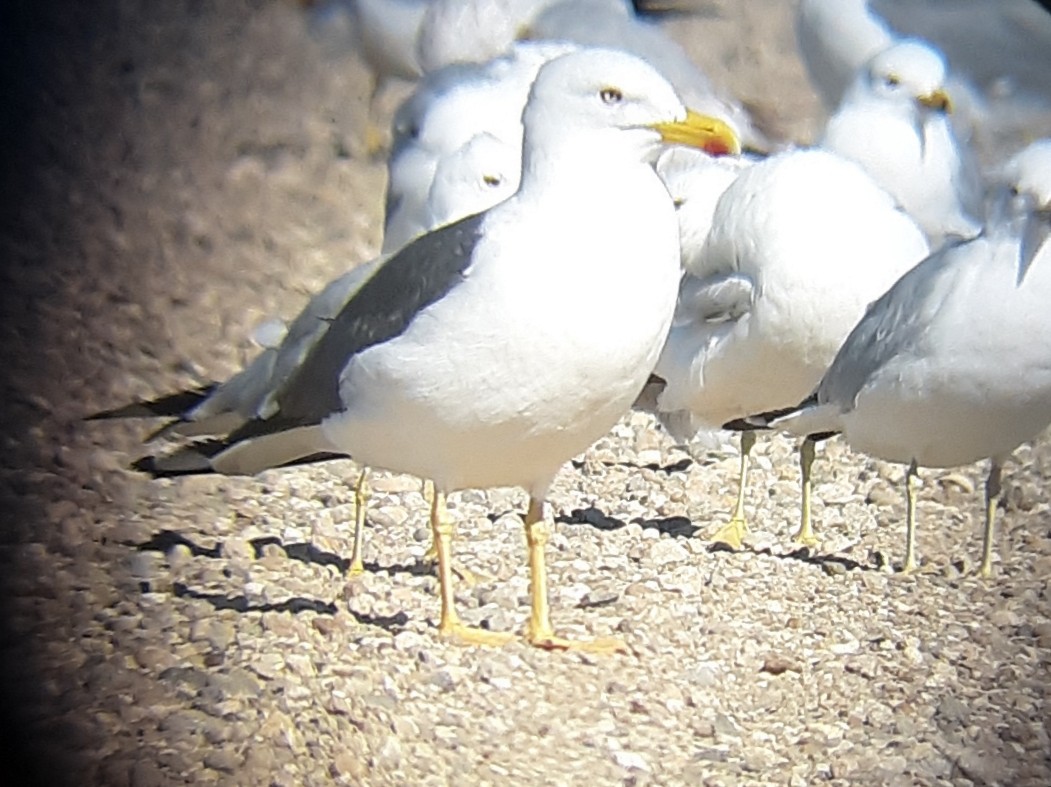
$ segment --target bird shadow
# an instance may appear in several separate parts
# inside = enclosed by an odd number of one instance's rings
[[[335,567],[341,575],[345,575],[350,565],[350,560],[333,553],[322,550],[307,542],[300,542],[285,544],[277,536],[266,536],[248,540],[257,559],[263,557],[265,546],[275,545],[279,548],[291,559],[307,564]]]
[[[251,604],[245,595],[231,596],[220,593],[207,593],[195,590],[183,583],[175,582],[172,586],[172,594],[178,598],[188,598],[205,601],[218,611],[231,610],[241,613],[258,612],[280,612],[297,613],[308,611],[331,615],[336,613],[337,608],[335,603],[300,597],[293,597],[280,602],[273,603]]]
[[[341,575],[346,576],[351,561],[335,553],[323,550],[308,542],[283,543],[278,536],[263,536],[249,541],[256,559],[263,557],[265,547],[273,545],[282,550],[288,558],[305,564],[335,567]],[[206,547],[175,531],[162,530],[144,542],[127,544],[141,551],[156,551],[167,553],[176,546],[184,546],[194,557],[221,558],[223,541],[217,541],[214,546]],[[369,573],[404,574],[422,576],[434,574],[430,564],[420,561],[408,564],[383,565],[373,562],[365,562],[365,568]]]
[[[172,582],[171,589],[172,596],[204,601],[218,611],[231,610],[242,614],[254,612],[278,612],[296,614],[312,611],[320,615],[336,615],[339,602],[305,597],[292,597],[279,602],[253,603],[245,596],[200,591],[180,582]],[[277,545],[290,559],[309,564],[334,567],[345,577],[351,561],[338,555],[321,549],[310,543],[283,544],[278,537],[265,536],[248,541],[257,559],[264,556],[264,549],[269,545]],[[128,544],[141,551],[157,551],[167,553],[176,546],[184,546],[192,555],[215,559],[221,558],[223,542],[218,540],[214,546],[207,547],[178,532],[163,529],[144,542]],[[357,612],[348,605],[343,606],[360,624],[378,627],[396,633],[408,625],[409,617],[404,611],[390,615],[373,615]],[[376,563],[365,563],[365,570],[371,573],[404,574],[423,576],[433,574],[433,568],[420,560],[412,564],[382,566]]]
[[[619,518],[610,516],[594,506],[574,509],[568,514],[560,514],[555,517],[555,522],[572,525],[587,525],[599,530],[608,531],[618,530],[627,526],[628,522]],[[675,537],[692,537],[701,529],[693,524],[688,517],[681,516],[662,518],[637,518],[630,521],[645,529],[655,529],[660,533]]]
[[[758,549],[746,546],[736,550],[725,544],[718,542],[714,542],[708,545],[709,553],[722,552],[747,552],[757,556],[766,556],[781,560],[792,560],[825,569],[829,569],[833,566],[840,566],[844,572],[849,571],[877,571],[878,567],[861,563],[845,556],[815,553],[807,546],[802,546],[789,552],[775,552],[771,547],[765,547]]]
[[[293,614],[312,611],[318,614],[335,615],[338,611],[336,603],[300,597],[294,597],[275,603],[252,604],[245,596],[230,596],[220,593],[206,593],[195,590],[182,583],[173,583],[173,595],[178,598],[190,598],[206,602],[218,611],[233,610],[239,613],[264,612],[281,612]],[[409,616],[402,610],[390,616],[368,614],[357,612],[348,606],[346,611],[360,624],[382,628],[392,632],[400,631],[409,623]]]
[[[670,475],[674,473],[686,471],[696,463],[691,457],[685,457],[677,461],[665,464],[656,462],[643,464],[623,461],[613,462],[605,461],[598,463],[606,467],[625,467],[637,469],[645,469]],[[583,460],[572,460],[571,465],[578,470],[584,469],[588,463]]]
[[[861,563],[845,556],[816,553],[804,545],[790,552],[776,552],[768,546],[758,549],[746,546],[736,550],[720,542],[711,542],[707,549],[709,553],[726,552],[746,552],[759,556],[768,556],[781,560],[792,560],[821,568],[827,571],[838,571],[832,566],[838,566],[840,571],[879,571],[878,566]],[[586,525],[602,531],[615,531],[627,526],[627,521],[609,515],[594,506],[574,509],[569,513],[556,516],[555,522],[572,525]],[[693,538],[703,529],[684,515],[657,519],[637,518],[631,521],[645,528],[651,528],[673,537]]]
[[[179,532],[168,530],[162,530],[155,534],[148,541],[137,543],[126,542],[125,545],[133,546],[140,551],[158,551],[166,554],[176,546],[185,546],[195,558],[199,556],[213,558],[220,558],[221,542],[217,542],[214,547],[203,547]]]

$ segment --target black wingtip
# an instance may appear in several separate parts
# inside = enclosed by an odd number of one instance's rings
[[[144,456],[132,463],[131,468],[148,474],[155,478],[208,474],[215,472],[211,465],[211,459],[229,446],[223,441],[214,440],[210,441],[202,441],[180,448],[169,454]]]
[[[155,458],[152,454],[147,456],[141,457],[133,462],[130,467],[136,471],[148,474],[155,478],[162,476],[156,467]]]
[[[805,402],[800,405],[747,416],[742,418],[732,420],[724,424],[722,428],[731,431],[749,431],[769,429],[772,422],[783,417],[796,412],[809,402]]]
[[[632,0],[632,5],[635,11],[636,16],[646,18],[672,18],[684,16],[714,16],[717,12],[712,3],[701,0]]]
[[[722,428],[726,430],[739,432],[744,431],[753,431],[758,429],[765,428],[761,425],[753,424],[750,417],[731,420],[723,424]]]
[[[205,399],[215,390],[218,384],[213,382],[193,389],[178,392],[147,401],[135,402],[112,409],[102,411],[85,416],[85,420],[104,420],[108,419],[174,417],[180,416]]]
[[[131,464],[132,469],[148,474],[154,479],[179,477],[181,476],[209,474],[215,472],[207,462],[199,464],[169,464],[169,460],[174,457],[148,455],[140,458]]]
[[[199,442],[180,448],[170,454],[142,456],[130,465],[132,469],[145,473],[154,478],[170,478],[183,476],[212,474],[217,472],[212,466],[211,461],[215,456],[230,447],[230,442],[221,440]],[[286,463],[278,466],[288,468],[348,458],[345,454],[319,452]]]

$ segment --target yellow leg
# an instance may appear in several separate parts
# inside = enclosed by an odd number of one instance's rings
[[[460,565],[453,565],[452,569],[467,585],[472,587],[483,581],[491,581],[492,578],[484,574],[476,574]],[[423,562],[430,564],[437,562],[438,552],[437,540],[432,536],[432,541],[430,546],[423,556]],[[423,495],[429,504],[433,503],[434,495],[436,494],[433,482],[428,479],[423,480]]]
[[[918,475],[916,462],[912,461],[908,469],[905,477],[907,510],[906,525],[906,553],[902,573],[907,574],[917,569],[917,563],[915,555],[915,530],[916,508],[916,495],[915,480]]]
[[[813,547],[819,543],[812,529],[811,497],[812,491],[812,465],[815,459],[816,443],[809,438],[805,438],[800,448],[800,462],[802,495],[801,500],[801,521],[799,530],[794,535],[795,541],[806,546]]]
[[[455,609],[455,603],[451,562],[451,545],[453,525],[448,516],[444,494],[435,489],[431,505],[431,516],[432,534],[437,550],[438,574],[440,587],[441,607],[439,630],[441,634],[458,640],[466,644],[498,646],[507,643],[512,638],[510,634],[490,631],[464,625],[459,619]]]
[[[997,503],[1001,490],[1001,482],[1002,466],[999,459],[992,458],[985,491],[986,516],[983,537],[982,559],[979,572],[982,577],[989,579],[992,575],[992,548],[994,533],[994,526]]]
[[[428,479],[424,479],[422,485],[423,496],[429,505],[433,505],[434,497],[436,493],[433,483]],[[432,541],[430,546],[423,556],[424,563],[432,563],[436,561],[438,556],[437,541],[432,534]]]
[[[348,577],[353,577],[361,574],[365,571],[362,557],[364,529],[369,492],[367,484],[368,468],[363,466],[355,487],[355,501],[356,505],[355,516],[354,544],[351,560],[347,573]]]
[[[550,619],[546,566],[544,550],[549,537],[548,527],[543,517],[543,502],[531,497],[525,523],[530,575],[531,613],[526,635],[528,642],[535,646],[551,650],[577,650],[604,653],[627,652],[625,645],[618,640],[610,638],[585,641],[575,641],[555,636]]]
[[[737,501],[730,521],[712,536],[711,540],[716,543],[722,543],[734,549],[741,549],[743,538],[748,532],[747,524],[744,513],[744,501],[750,452],[756,441],[756,436],[753,430],[741,432],[741,459]]]

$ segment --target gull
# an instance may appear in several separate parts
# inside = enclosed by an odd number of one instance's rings
[[[712,429],[750,414],[792,405],[812,390],[864,309],[904,272],[927,254],[928,246],[920,228],[856,165],[829,152],[816,149],[783,152],[743,170],[718,200],[706,243],[683,277],[675,320],[654,374],[665,382],[657,401],[658,413],[679,439],[698,429]],[[729,523],[715,537],[738,549],[746,529],[744,502],[748,455],[755,438],[753,430],[743,432],[737,503]],[[815,542],[807,515],[795,537],[806,544]]]
[[[432,479],[435,488],[430,517],[437,550],[441,605],[438,632],[469,644],[503,644],[510,635],[466,626],[456,613],[451,572],[452,523],[445,507],[446,494],[462,489],[520,485],[530,496],[525,522],[532,606],[525,638],[539,648],[621,650],[621,643],[575,641],[555,636],[547,600],[545,497],[559,467],[608,431],[636,398],[657,359],[672,318],[679,276],[678,228],[672,200],[651,165],[665,144],[687,144],[736,151],[737,141],[724,123],[688,111],[666,80],[639,59],[614,51],[584,50],[551,60],[539,71],[523,114],[522,178],[515,194],[487,211],[427,233],[377,265],[301,359],[273,382],[256,415],[218,440],[147,459],[139,465],[160,474],[172,471],[247,474],[320,456],[349,455],[363,464]],[[581,293],[604,305],[600,314],[580,309]]]
[[[488,132],[483,132],[475,135],[459,148],[438,160],[433,179],[428,191],[426,207],[428,230],[449,224],[460,218],[486,210],[514,193],[521,177],[520,146],[508,144]]]
[[[711,229],[716,206],[721,195],[745,168],[755,163],[755,159],[747,156],[712,156],[701,150],[676,146],[662,153],[655,167],[669,191],[676,206],[679,221],[682,265],[687,270],[692,270],[700,264],[696,262]]]
[[[835,113],[830,117],[818,145],[858,163],[915,218],[935,248],[950,236],[969,238],[977,234],[981,225],[974,216],[980,212],[980,180],[975,162],[957,138],[948,117],[952,102],[945,88],[945,63],[938,53],[919,40],[903,40],[879,52],[860,69]]]
[[[602,40],[586,40],[570,36],[535,35],[536,26],[549,29],[547,22],[538,23],[539,18],[551,12],[565,13],[573,26],[578,26],[581,19],[590,19],[594,27],[603,27],[612,19],[622,19],[642,24],[645,19],[687,12],[673,3],[654,2],[650,0],[423,0],[427,6],[419,26],[416,43],[416,60],[426,74],[454,64],[485,62],[503,54],[516,42],[524,38],[573,40],[582,45],[621,48],[622,41],[608,37]],[[646,59],[645,55],[629,48],[630,52]],[[668,73],[663,75],[677,86]]]
[[[928,41],[945,53],[953,71],[979,89],[991,93],[1013,90],[1047,98],[1051,93],[1051,53],[1051,15],[1032,0],[800,0],[796,21],[796,30],[802,59],[819,94],[829,108],[837,105],[855,73],[864,62],[899,38],[918,37]]]
[[[746,147],[762,150],[769,149],[770,143],[756,126],[744,106],[726,91],[718,89],[678,43],[663,31],[659,25],[634,13],[629,5],[611,0],[564,0],[549,4],[537,13],[523,30],[522,37],[534,40],[567,41],[580,45],[614,48],[631,53],[647,61],[672,83],[686,102],[697,110],[721,119],[728,123]]]
[[[394,252],[431,227],[428,221],[426,203],[440,161],[446,156],[453,156],[479,134],[488,134],[513,149],[520,150],[522,142],[522,112],[532,83],[540,67],[551,59],[579,48],[573,45],[544,43],[521,43],[515,45],[508,53],[485,64],[454,65],[427,75],[396,111],[392,125],[393,142],[389,159],[382,252]]]
[[[596,3],[604,9],[612,9],[619,13],[634,14],[632,4],[623,0],[431,0],[424,15],[416,44],[417,58],[425,72],[432,72],[456,63],[482,63],[507,52],[537,16],[550,6],[563,3],[574,5]]]
[[[342,6],[349,10],[360,52],[373,78],[368,100],[369,116],[375,116],[378,97],[391,81],[417,82],[428,75],[455,66],[482,64],[511,52],[520,33],[532,17],[557,0],[342,0]],[[370,124],[366,131],[366,145],[369,152],[378,152],[382,147],[379,130]],[[607,4],[622,5],[625,0],[605,0]],[[462,137],[454,148],[466,141]],[[524,95],[518,108],[524,103]]]
[[[908,272],[871,306],[848,337],[812,395],[790,410],[749,420],[813,439],[840,433],[851,448],[881,459],[906,464],[906,573],[915,569],[915,482],[919,467],[953,467],[991,458],[985,490],[985,519],[980,575],[990,577],[995,513],[1003,462],[1019,444],[1036,436],[1051,420],[1051,210],[1051,140],[1043,140],[1020,152],[1003,171],[1011,189],[1000,195],[982,233],[970,242],[945,246]]]
[[[373,75],[374,84],[372,98],[392,78],[408,81],[414,81],[420,78],[424,72],[416,53],[416,43],[429,3],[421,0],[353,0],[347,4],[351,8],[362,55]]]
[[[367,123],[364,130],[366,152],[378,154],[384,148],[381,130],[374,122],[380,96],[390,84],[397,82],[415,82],[424,75],[416,53],[416,43],[427,5],[430,0],[329,0],[313,10],[315,24],[329,25],[337,15],[349,21],[351,39],[368,70],[370,81],[367,99]],[[314,5],[305,1],[302,5]]]
[[[975,136],[973,141],[985,153],[1001,161],[1012,140],[1032,138],[1034,128],[1051,128],[1051,15],[1034,0],[800,0],[795,26],[801,55],[811,81],[827,107],[838,106],[858,69],[869,59],[902,38],[922,38],[944,54],[949,64],[948,88],[955,98],[964,129]]]
[[[376,94],[392,79],[415,81],[426,75],[453,65],[484,63],[507,53],[534,19],[547,8],[556,5],[581,5],[591,10],[636,16],[636,4],[625,0],[342,0],[350,12],[363,58],[373,74],[374,87],[371,93],[370,108],[374,105]],[[677,10],[640,3],[639,13],[656,15]]]
[[[162,432],[167,436],[193,436],[228,432],[239,427],[264,410],[264,403],[276,382],[290,375],[325,333],[339,312],[368,280],[383,259],[378,258],[352,269],[334,280],[312,298],[290,325],[272,317],[256,327],[252,337],[264,349],[246,368],[228,380],[202,391],[202,398],[189,407],[180,399],[175,409],[155,408],[154,415],[178,415],[179,419]],[[519,153],[485,133],[474,136],[461,149],[439,160],[421,220],[426,232],[485,210],[511,195],[517,188],[520,174]],[[368,496],[367,467],[362,467],[354,488],[356,505],[353,550],[347,572],[351,577],[364,572],[363,547],[365,518]],[[471,576],[463,569],[456,570],[469,580]],[[436,553],[433,544],[427,555],[432,558]]]

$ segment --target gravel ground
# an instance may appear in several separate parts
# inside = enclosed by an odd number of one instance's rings
[[[141,451],[142,424],[83,423],[92,410],[230,374],[252,351],[247,334],[266,315],[290,316],[328,279],[377,252],[384,168],[363,152],[367,74],[337,26],[312,32],[301,10],[289,2],[107,0],[97,4],[14,4],[34,32],[5,45],[4,190],[0,242],[3,253],[3,456],[0,465],[0,564],[6,605],[1,667],[7,725],[0,783],[137,785],[200,783],[280,785],[349,784],[1051,784],[1047,704],[1051,655],[1051,515],[1048,508],[1051,445],[1021,448],[1009,469],[995,582],[972,575],[980,545],[982,467],[924,475],[918,542],[924,570],[907,578],[889,572],[903,552],[902,468],[865,459],[831,441],[817,466],[817,551],[795,550],[788,539],[799,509],[793,446],[782,438],[760,441],[751,491],[752,542],[740,553],[709,550],[705,537],[728,516],[737,462],[733,454],[689,458],[641,414],[634,414],[559,476],[551,501],[558,523],[549,548],[554,622],[565,634],[620,636],[631,654],[604,658],[537,651],[517,642],[497,650],[460,647],[436,636],[436,581],[420,560],[427,544],[426,511],[417,480],[378,473],[366,541],[367,574],[347,581],[355,468],[349,461],[241,478],[148,479],[125,468]],[[668,25],[715,78],[749,101],[776,135],[808,140],[819,117],[793,48],[790,2],[719,0],[700,17]],[[528,612],[520,491],[497,490],[454,495],[458,560],[480,577],[458,594],[464,618],[500,629],[520,629]]]

